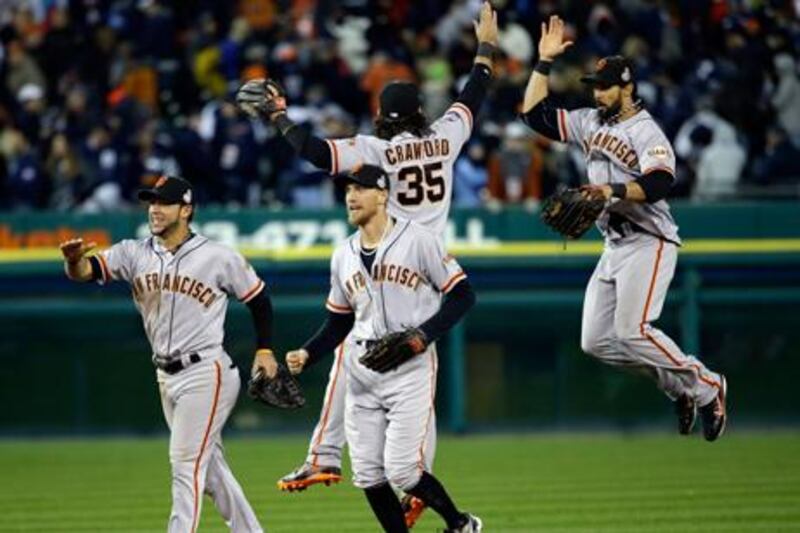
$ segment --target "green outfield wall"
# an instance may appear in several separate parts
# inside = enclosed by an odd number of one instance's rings
[[[441,343],[437,405],[441,427],[457,431],[500,428],[529,429],[597,425],[635,427],[672,424],[670,405],[647,380],[604,367],[579,351],[582,293],[602,246],[595,231],[580,242],[563,243],[542,226],[535,212],[511,209],[498,212],[457,211],[447,232],[448,245],[468,271],[478,293],[478,304],[465,321]],[[148,348],[125,286],[75,285],[64,280],[55,244],[68,236],[83,235],[104,244],[144,234],[144,211],[88,216],[25,213],[0,215],[0,402],[0,435],[164,431]],[[673,209],[685,241],[672,289],[659,325],[690,351],[729,377],[734,424],[792,424],[800,422],[800,406],[793,385],[800,368],[800,206],[788,202],[704,206],[678,205]],[[318,325],[325,314],[321,304],[327,289],[327,263],[332,246],[349,233],[341,212],[227,211],[199,210],[196,230],[241,249],[269,284],[276,312],[276,348],[281,351],[298,346]],[[320,407],[328,368],[325,361],[302,377],[310,406],[288,414],[261,409],[243,396],[230,426],[243,431],[281,431],[309,429]],[[250,364],[253,334],[246,307],[231,304],[225,345],[244,371]]]

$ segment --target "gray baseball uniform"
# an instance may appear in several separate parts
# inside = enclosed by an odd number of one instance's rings
[[[346,378],[346,408],[345,425],[356,487],[372,487],[388,480],[396,487],[406,490],[416,485],[423,470],[429,470],[429,456],[435,448],[434,403],[437,363],[435,342],[427,350],[388,373],[380,374],[366,368],[358,360],[370,343],[388,333],[418,326],[437,312],[441,303],[441,297],[467,276],[453,257],[448,255],[438,237],[414,222],[399,219],[377,249],[371,272],[367,272],[360,256],[360,231],[337,247],[331,260],[331,287],[326,306],[330,312],[355,313],[354,326],[340,355]]]
[[[720,375],[709,370],[696,358],[686,354],[666,335],[651,324],[659,318],[675,267],[680,239],[666,199],[649,204],[614,199],[598,220],[598,226],[605,238],[604,251],[587,287],[584,304],[581,346],[583,350],[611,364],[634,368],[654,377],[662,390],[673,400],[685,394],[703,405],[713,401],[721,385]],[[571,111],[557,110],[559,136],[563,142],[574,142],[582,148],[585,156],[589,183],[595,184],[627,183],[656,170],[662,170],[674,175],[675,157],[669,141],[649,113],[644,109],[622,122],[602,123],[597,110],[585,108]]]
[[[124,240],[97,255],[102,271],[101,284],[113,280],[124,280],[130,284],[136,307],[142,316],[145,332],[152,347],[164,416],[171,431],[169,451],[172,470],[172,507],[168,528],[170,532],[193,532],[197,529],[204,492],[209,494],[231,530],[239,532],[261,532],[261,527],[239,484],[232,474],[223,454],[221,431],[236,402],[241,384],[238,370],[223,348],[224,324],[229,295],[245,303],[263,291],[264,283],[240,254],[229,248],[193,234],[174,253],[164,249],[154,237],[139,240]]]
[[[377,165],[390,175],[390,193],[388,210],[391,215],[416,221],[441,236],[445,231],[451,202],[454,164],[463,145],[470,138],[473,122],[472,112],[463,103],[455,102],[439,119],[432,123],[430,136],[420,138],[406,132],[387,140],[369,135],[358,135],[353,138],[327,141],[331,151],[334,174],[353,170],[364,164]],[[307,462],[316,466],[340,466],[342,449],[345,443],[344,416],[345,407],[344,392],[340,377],[342,366],[341,350],[337,350],[330,373],[320,419],[315,428],[309,446]]]

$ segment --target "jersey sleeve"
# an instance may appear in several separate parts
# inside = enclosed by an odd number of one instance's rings
[[[223,268],[220,283],[220,288],[229,295],[234,297],[243,303],[247,303],[260,293],[264,289],[265,284],[256,273],[252,266],[239,252],[226,248],[227,253],[224,256]]]
[[[643,175],[659,170],[667,172],[674,177],[675,171],[676,158],[672,147],[666,136],[656,124],[652,122],[646,122],[643,127],[645,129],[637,131],[632,140],[633,147],[636,152],[639,159],[639,166],[640,174]]]
[[[379,166],[382,164],[376,154],[377,152],[371,145],[375,138],[364,135],[357,135],[353,137],[341,139],[325,139],[331,152],[331,165],[332,169],[331,174],[333,175],[354,170],[365,164],[375,165]]]
[[[457,155],[463,145],[469,138],[472,132],[473,122],[473,117],[471,112],[467,106],[459,102],[455,102],[448,108],[444,114],[430,126],[440,136],[447,139],[452,145],[452,153]]]
[[[556,110],[559,135],[561,142],[571,142],[579,144],[587,137],[591,134],[589,125],[594,110],[590,108],[581,108],[569,111],[558,107]]]
[[[100,266],[101,276],[98,282],[101,284],[105,284],[113,280],[122,280],[130,282],[134,276],[134,263],[136,255],[136,241],[130,240],[123,240],[102,251],[95,255]]]
[[[330,290],[326,302],[326,308],[331,312],[341,314],[348,314],[354,312],[341,285],[340,278],[338,254],[334,254],[331,259],[331,267]]]
[[[428,232],[421,232],[417,240],[419,244],[420,261],[423,272],[430,282],[441,292],[446,294],[462,280],[466,278],[466,274],[454,257],[446,252],[442,239]]]

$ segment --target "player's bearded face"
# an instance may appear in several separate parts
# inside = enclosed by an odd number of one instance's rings
[[[618,86],[605,87],[597,84],[594,89],[594,97],[596,106],[600,114],[602,120],[607,120],[620,112],[622,104],[622,89]]]
[[[165,237],[174,231],[180,225],[180,214],[181,208],[180,204],[166,205],[155,202],[150,204],[148,211],[149,217],[149,227],[152,234],[161,237]]]
[[[351,182],[347,187],[346,194],[346,203],[348,215],[348,222],[356,226],[361,226],[371,219],[379,211],[379,206],[385,203],[386,194],[378,189],[365,187]]]

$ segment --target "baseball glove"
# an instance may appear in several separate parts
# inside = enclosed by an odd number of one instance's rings
[[[588,190],[584,191],[572,188],[567,188],[548,197],[542,205],[541,218],[543,222],[568,239],[578,239],[584,235],[595,222],[605,208],[606,202],[601,194],[593,193]]]
[[[405,362],[426,349],[427,343],[424,333],[415,327],[404,331],[391,333],[386,335],[376,342],[359,360],[366,367],[380,373],[384,373],[396,368]]]
[[[243,112],[249,116],[254,117],[265,117],[269,118],[275,112],[286,110],[286,93],[279,83],[271,79],[263,79],[259,78],[248,81],[237,90],[236,97],[237,107]]]
[[[267,377],[260,368],[248,383],[248,394],[254,399],[270,406],[285,409],[293,409],[303,407],[306,401],[299,383],[290,373],[286,365],[278,363],[276,375],[272,378]]]

